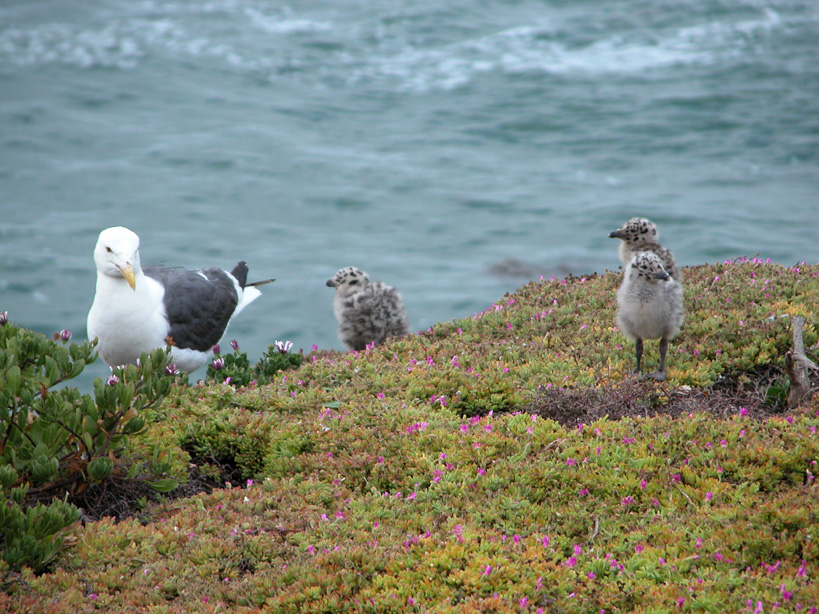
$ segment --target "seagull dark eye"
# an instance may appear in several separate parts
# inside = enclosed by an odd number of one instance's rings
[[[106,247],[106,251],[109,253],[112,253],[113,251],[110,247]]]
[[[358,280],[354,279],[349,282],[349,285],[354,285],[358,283]]]

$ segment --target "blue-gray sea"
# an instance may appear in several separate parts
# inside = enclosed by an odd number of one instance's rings
[[[340,348],[326,279],[342,266],[355,265],[402,291],[414,331],[480,311],[533,278],[618,269],[616,246],[606,235],[633,215],[650,216],[683,266],[757,254],[784,264],[819,261],[819,3],[815,0],[303,0],[288,3],[260,0],[1,0],[0,5],[0,307],[17,324],[49,334],[67,327],[81,340],[96,283],[92,251],[100,229],[125,224],[141,236],[142,263],[231,268],[240,258],[249,262],[252,278],[278,278],[231,325],[224,342],[235,337],[253,361],[275,340],[292,340],[297,348]],[[80,379],[81,388],[108,369],[98,361]]]

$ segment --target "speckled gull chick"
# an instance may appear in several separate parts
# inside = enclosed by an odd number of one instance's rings
[[[339,339],[351,350],[362,350],[371,344],[380,344],[390,337],[407,335],[409,328],[409,323],[401,295],[396,289],[381,282],[372,282],[366,273],[354,267],[346,267],[338,271],[325,285],[336,289],[333,305],[334,312],[339,324]]]
[[[624,268],[628,266],[636,253],[641,252],[651,252],[656,254],[660,259],[665,270],[678,284],[682,284],[682,275],[671,251],[663,246],[658,241],[659,234],[655,224],[648,219],[635,217],[619,228],[609,234],[609,238],[617,238],[621,240],[618,250],[618,254]]]
[[[659,381],[666,380],[665,363],[669,341],[676,336],[683,322],[683,287],[671,276],[667,273],[659,256],[652,252],[637,252],[626,268],[623,281],[617,292],[618,311],[617,316],[617,324],[625,336],[635,342],[636,364],[636,374],[640,372],[643,349],[643,340],[648,339],[659,339],[660,363],[657,371],[649,375]]]
[[[97,349],[102,360],[112,367],[136,362],[141,353],[171,345],[172,359],[180,370],[190,374],[211,358],[213,345],[219,342],[230,320],[262,293],[255,287],[273,280],[246,284],[248,268],[243,260],[229,272],[216,268],[189,270],[151,266],[142,267],[140,263],[139,236],[125,227],[113,227],[101,231],[94,252],[97,271],[96,293],[88,315],[87,328],[89,338],[98,340]]]

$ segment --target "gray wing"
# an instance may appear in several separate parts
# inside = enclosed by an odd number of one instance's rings
[[[664,268],[669,275],[675,279],[678,283],[682,284],[682,275],[680,270],[676,263],[673,253],[667,248],[658,244],[651,250],[658,255],[660,258]]]
[[[222,269],[210,268],[197,271],[149,266],[143,268],[144,274],[160,282],[166,288],[163,301],[170,327],[169,333],[174,345],[180,348],[207,351],[220,340],[237,305],[238,298],[233,278]]]
[[[388,286],[382,284],[381,290],[383,291],[380,301],[382,317],[385,322],[384,339],[395,336],[402,336],[408,334],[409,323],[401,295],[395,288]]]
[[[375,296],[371,287],[351,295],[344,302],[343,318],[340,324],[340,335],[344,343],[355,350],[364,350],[367,344],[383,340],[383,331],[385,323],[382,315],[379,311]]]

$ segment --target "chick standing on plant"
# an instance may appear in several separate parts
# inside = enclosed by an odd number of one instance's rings
[[[364,350],[368,344],[382,344],[389,337],[406,335],[410,327],[401,295],[396,289],[381,282],[372,282],[366,273],[354,267],[348,267],[338,270],[325,284],[336,289],[333,305],[335,315],[339,323],[339,339],[351,350]]]
[[[644,339],[659,339],[660,362],[658,370],[648,376],[660,381],[666,380],[665,363],[669,341],[676,336],[683,322],[683,288],[675,279],[667,273],[659,256],[651,252],[638,252],[626,267],[623,281],[617,292],[618,311],[617,322],[620,329],[628,339],[635,340],[636,366],[636,373],[640,373]]]
[[[621,240],[618,251],[623,267],[627,267],[637,252],[652,252],[659,257],[667,274],[673,278],[678,284],[682,284],[682,276],[671,251],[658,243],[658,231],[656,225],[648,219],[635,217],[619,228],[609,234],[609,238],[617,238]]]

